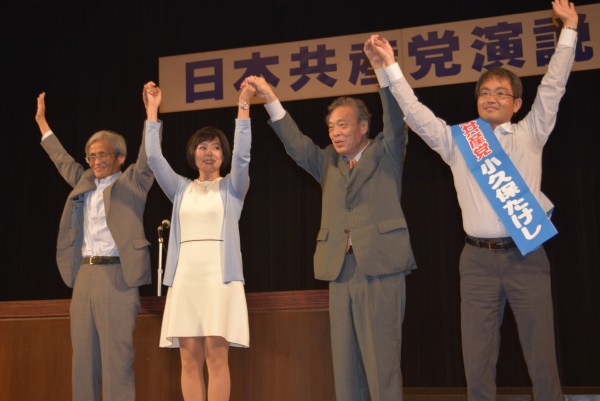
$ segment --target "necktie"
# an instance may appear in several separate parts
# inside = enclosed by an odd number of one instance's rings
[[[347,235],[347,240],[345,250],[345,251],[347,254],[350,249],[351,245],[351,239],[350,230],[346,228],[345,232]],[[353,159],[348,162],[348,167],[350,171],[350,173],[356,164],[357,162],[358,161]]]
[[[347,235],[347,240],[346,244],[345,251],[347,254],[349,252],[351,245],[350,229],[346,229],[344,230]]]

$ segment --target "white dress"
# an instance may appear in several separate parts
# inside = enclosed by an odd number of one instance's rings
[[[178,263],[172,287],[168,290],[160,338],[160,347],[179,348],[179,337],[194,337],[217,336],[225,338],[233,347],[249,347],[249,329],[247,308],[243,283],[237,280],[224,285],[222,274],[223,247],[222,232],[224,209],[219,189],[220,179],[202,182],[195,180],[189,185],[183,196],[179,214],[181,235],[181,242]]]

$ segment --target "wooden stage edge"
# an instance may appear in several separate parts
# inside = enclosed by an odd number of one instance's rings
[[[302,291],[256,292],[246,294],[250,318],[251,331],[261,332],[248,350],[231,352],[230,359],[233,381],[231,400],[300,401],[308,399],[334,401],[334,395],[329,336],[328,290],[306,290]],[[54,300],[0,301],[0,337],[4,337],[0,349],[0,371],[5,372],[0,390],[0,399],[14,399],[42,400],[49,391],[63,396],[55,399],[68,399],[70,391],[70,359],[64,356],[70,354],[69,325],[69,299]],[[141,307],[136,338],[136,376],[148,378],[135,388],[141,400],[154,401],[166,399],[181,401],[179,382],[179,357],[176,351],[157,348],[155,339],[159,337],[160,325],[166,296],[141,297]],[[404,387],[404,401],[467,401],[466,389],[443,387]],[[600,387],[563,387],[566,401],[600,401]],[[531,387],[505,388],[498,388],[497,401],[531,401]],[[270,372],[263,375],[250,375],[246,372]],[[40,338],[40,331],[51,333]],[[34,381],[40,386],[25,386]],[[23,399],[25,389],[30,392]],[[323,362],[315,365],[315,359]]]
[[[246,293],[247,304],[250,312],[262,311],[328,309],[328,290],[304,290],[302,291],[289,291],[255,292]],[[0,319],[31,318],[60,317],[69,316],[70,299],[55,299],[49,300],[9,301],[0,302]],[[162,315],[166,296],[140,297],[141,305],[140,315],[151,315],[158,314]]]

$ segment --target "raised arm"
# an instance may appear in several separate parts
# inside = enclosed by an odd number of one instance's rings
[[[377,35],[372,35],[367,41],[365,45],[381,58],[385,66],[384,70],[390,82],[391,91],[402,111],[406,122],[411,129],[418,135],[435,151],[440,154],[444,161],[449,164],[453,162],[453,143],[450,128],[444,121],[436,117],[432,111],[424,105],[418,101],[417,97],[405,78],[398,64],[395,59],[392,47],[386,39]]]
[[[249,169],[251,141],[250,106],[251,99],[255,96],[256,92],[255,88],[244,81],[240,88],[240,93],[238,103],[238,111],[234,136],[232,155],[231,174],[230,172],[231,182],[231,187],[234,195],[240,199],[244,199],[249,187]]]
[[[148,121],[154,122],[158,122],[158,109],[162,100],[162,92],[158,86],[154,82],[150,81],[144,85],[142,92],[142,97],[143,101],[146,111]]]
[[[380,88],[380,93],[383,111],[383,137],[385,146],[387,146],[391,155],[396,158],[397,166],[402,169],[408,138],[408,132],[401,109],[393,97],[390,88],[390,82],[383,68],[387,60],[393,62],[394,56],[393,50],[387,41],[377,35],[371,35],[368,40],[364,43],[363,50],[377,76]],[[376,41],[379,46],[374,46]]]
[[[250,118],[250,102],[252,98],[256,95],[256,90],[254,86],[248,84],[245,79],[240,86],[240,92],[238,104],[238,114],[237,119],[245,119]]]
[[[365,53],[369,59],[373,68],[376,70],[395,63],[395,59],[393,49],[387,39],[375,34],[370,36],[368,40],[365,43],[363,48]]]
[[[154,174],[149,165],[145,142],[146,142],[146,130],[144,130],[141,143],[136,160],[132,169],[128,168],[125,172],[130,175],[132,181],[140,191],[147,193],[150,189],[154,181]],[[148,98],[144,98],[144,102],[145,104]],[[159,131],[159,133],[159,143],[161,136]],[[143,92],[143,97],[146,95]]]
[[[283,144],[289,156],[301,167],[314,177],[319,182],[321,182],[321,175],[323,168],[325,158],[324,153],[310,138],[302,133],[288,113],[284,109],[271,86],[261,77],[251,76],[246,78],[247,84],[254,87],[256,92],[256,96],[265,102],[265,106],[270,117],[269,123]]]
[[[573,3],[566,0],[555,0],[552,2],[552,6],[555,13],[562,22],[564,28],[576,30],[578,25],[578,15],[576,11]]]
[[[181,185],[185,185],[187,180],[174,172],[162,153],[160,139],[162,131],[162,122],[158,120],[158,111],[162,98],[162,90],[153,82],[149,82],[144,85],[142,92],[142,98],[146,111],[147,119],[144,126],[144,142],[149,166],[153,172],[159,185],[167,197],[173,202],[175,196]]]
[[[244,81],[243,85],[248,85],[253,87],[256,95],[260,99],[266,104],[271,104],[278,100],[272,88],[264,78],[256,76],[249,76]]]
[[[35,119],[37,123],[42,136],[43,135],[51,130],[47,122],[46,117],[45,94],[45,92],[43,92],[37,96],[37,109]]]
[[[565,0],[554,0],[552,6],[554,11],[563,24],[556,48],[548,64],[548,68],[537,90],[537,94],[532,105],[531,109],[523,119],[516,124],[529,126],[526,132],[530,133],[532,142],[540,149],[544,146],[553,130],[555,125],[561,99],[565,92],[568,79],[574,61],[577,32],[578,16],[573,4]]]
[[[73,159],[63,147],[63,146],[53,133],[41,141],[42,146],[49,156],[63,178],[71,187],[75,187],[81,176],[84,171],[84,167]],[[45,93],[43,92],[37,96],[37,109],[35,118],[42,136],[51,131],[46,116]]]

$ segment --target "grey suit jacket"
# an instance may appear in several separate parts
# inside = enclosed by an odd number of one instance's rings
[[[130,165],[116,181],[104,190],[103,194],[107,224],[118,248],[124,279],[130,288],[151,283],[149,243],[145,237],[143,222],[143,215],[147,194],[153,183],[154,175],[148,166],[143,139],[136,163]],[[96,188],[95,177],[91,169],[86,169],[72,158],[63,147],[55,135],[50,135],[41,143],[62,176],[73,189],[68,196],[59,225],[56,260],[61,275],[66,285],[72,288],[83,259],[82,251],[84,208],[84,193]]]
[[[315,278],[330,281],[336,279],[343,265],[347,237],[345,230],[350,228],[354,253],[358,267],[364,273],[370,275],[382,275],[416,269],[405,218],[400,203],[403,165],[408,135],[401,111],[388,88],[380,89],[380,95],[382,99],[384,130],[371,140],[351,174],[344,160],[331,145],[322,150],[308,137],[302,134],[289,114],[279,121],[269,122],[283,143],[287,152],[297,164],[311,174],[322,186],[322,206],[321,227],[318,234],[314,262]]]

